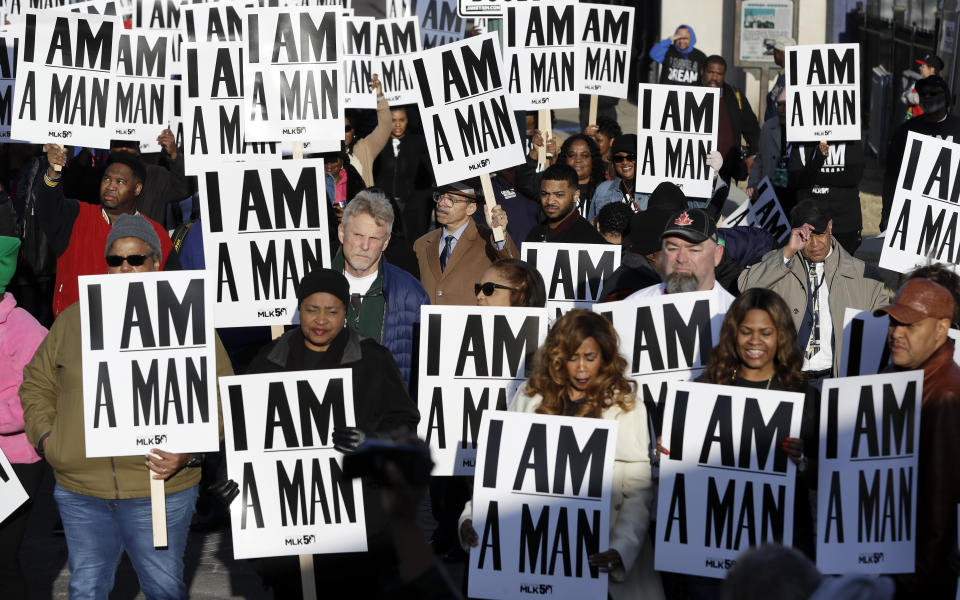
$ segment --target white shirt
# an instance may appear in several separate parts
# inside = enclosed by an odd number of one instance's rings
[[[366,276],[358,277],[352,276],[345,269],[343,273],[349,285],[349,290],[351,294],[358,294],[363,295],[367,293],[377,277],[378,270]]]
[[[453,237],[450,246],[450,255],[452,256],[453,251],[459,239],[469,224],[469,221],[465,221],[464,224],[455,231],[451,233],[444,229],[442,230],[440,239],[438,255],[442,255],[446,243],[446,239],[449,235]]]
[[[734,297],[715,281],[714,285],[711,291],[713,292],[716,309],[725,314],[734,300]],[[655,285],[649,286],[631,294],[628,298],[638,298],[659,296],[664,294],[665,283],[661,283]]]

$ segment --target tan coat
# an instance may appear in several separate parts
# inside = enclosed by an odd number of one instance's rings
[[[836,241],[831,239],[833,251],[825,262],[824,274],[828,292],[830,312],[834,335],[833,362],[833,376],[837,375],[842,343],[844,314],[847,307],[863,311],[871,311],[889,304],[890,292],[882,283],[864,276],[865,264],[847,253]],[[777,249],[769,252],[757,263],[744,270],[737,279],[740,291],[756,287],[769,289],[780,295],[786,302],[792,315],[795,327],[799,329],[807,308],[807,275],[801,260],[796,256],[785,264],[783,249]]]
[[[421,236],[414,244],[414,251],[418,260],[421,282],[430,298],[431,304],[446,305],[477,305],[473,286],[480,281],[480,277],[493,261],[503,258],[519,258],[519,251],[506,231],[503,249],[498,251],[492,237],[492,231],[486,227],[478,228],[471,216],[466,228],[457,242],[447,264],[446,269],[441,271],[439,258],[441,246],[442,227]]]
[[[360,174],[366,186],[374,186],[373,163],[377,156],[390,139],[392,127],[392,116],[388,102],[384,99],[377,102],[377,126],[369,135],[356,141],[349,155],[350,163]]]

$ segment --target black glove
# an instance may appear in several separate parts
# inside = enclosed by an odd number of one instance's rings
[[[229,506],[232,502],[239,494],[239,486],[233,479],[227,479],[213,483],[208,487],[208,491],[219,501],[226,506]]]
[[[335,448],[342,453],[347,453],[355,451],[359,445],[365,441],[366,437],[365,433],[360,429],[353,427],[339,427],[334,429],[332,437]]]

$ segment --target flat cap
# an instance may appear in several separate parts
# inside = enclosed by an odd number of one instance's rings
[[[881,316],[885,313],[900,323],[913,324],[926,318],[943,319],[952,319],[954,310],[954,303],[952,295],[946,288],[926,278],[915,278],[904,283],[895,295],[891,304],[874,311],[874,316]]]

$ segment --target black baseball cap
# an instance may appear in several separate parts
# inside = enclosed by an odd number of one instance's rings
[[[660,236],[661,241],[667,237],[679,237],[692,243],[699,244],[709,239],[718,243],[716,224],[703,209],[695,208],[688,208],[672,215],[667,221],[665,228]]]
[[[942,71],[944,67],[944,63],[941,58],[933,54],[926,54],[923,58],[919,59],[914,59],[916,63],[934,68],[938,72]]]
[[[824,203],[814,199],[801,200],[791,211],[790,216],[791,227],[796,228],[801,227],[805,224],[809,224],[813,227],[814,233],[821,234],[825,232],[831,219],[831,215],[828,208]]]

